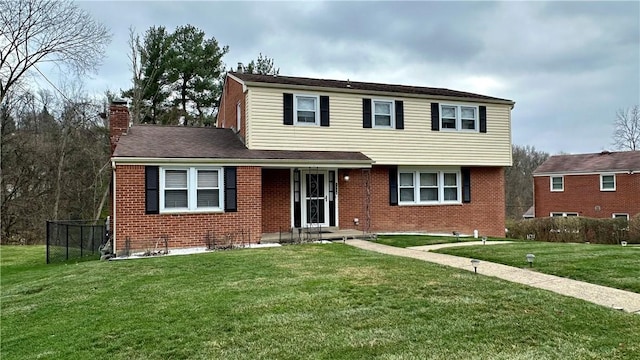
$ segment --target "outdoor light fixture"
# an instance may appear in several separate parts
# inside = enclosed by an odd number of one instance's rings
[[[482,238],[482,244],[485,245],[487,240],[487,238],[488,237],[484,236]]]
[[[480,262],[479,260],[475,259],[471,259],[471,263],[474,269],[474,273],[477,273],[477,268]]]
[[[530,253],[526,255],[526,258],[528,262],[530,267],[532,267],[533,261],[534,263],[535,255]]]
[[[348,182],[350,178],[349,175],[348,171],[347,173],[346,171],[343,178],[345,182]]]
[[[621,245],[623,246],[627,246],[627,241],[621,241]]]

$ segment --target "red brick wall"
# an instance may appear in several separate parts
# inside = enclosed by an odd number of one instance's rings
[[[550,192],[550,180],[549,176],[534,177],[535,217],[549,217],[551,212],[577,212],[581,216],[600,218],[611,218],[613,213],[628,213],[631,217],[640,212],[640,174],[616,174],[616,191],[600,191],[600,174],[590,175],[564,175],[564,192]],[[601,211],[595,210],[598,205]]]
[[[291,227],[291,190],[290,169],[262,169],[262,231],[265,233],[270,233],[282,231],[288,231]]]
[[[389,206],[389,181],[388,168],[384,166],[374,166],[371,171],[371,230],[376,232],[411,231],[421,231],[449,233],[453,231],[458,231],[465,234],[472,234],[476,228],[481,235],[496,236],[504,236],[505,218],[504,170],[500,167],[471,168],[471,203],[458,205],[408,206]],[[350,181],[345,182],[343,178],[346,171],[340,169],[339,180],[339,223],[341,228],[349,228],[362,229],[365,220],[364,207],[364,193],[362,170],[349,170]],[[355,226],[353,220],[356,216],[360,221],[360,226]]]
[[[129,114],[128,107],[124,104],[115,104],[111,103],[109,110],[110,141],[111,145],[111,154],[113,154],[117,142],[122,134],[127,132],[129,124]]]
[[[217,127],[224,128],[235,128],[237,123],[236,114],[237,103],[241,102],[241,125],[240,134],[243,140],[246,138],[245,131],[246,127],[245,122],[245,115],[246,105],[242,85],[228,76],[223,91],[223,95],[220,103]]]
[[[149,215],[145,214],[145,177],[144,166],[138,165],[118,165],[115,172],[116,182],[116,216],[115,220],[116,252],[120,254],[123,250],[126,237],[130,237],[132,250],[140,250],[153,249],[160,235],[165,234],[169,236],[169,247],[173,248],[205,246],[204,237],[208,230],[219,239],[226,234],[233,234],[236,242],[242,242],[242,230],[246,242],[258,243],[262,234],[261,213],[261,169],[257,167],[237,167],[237,202],[238,212],[199,214],[161,214]]]

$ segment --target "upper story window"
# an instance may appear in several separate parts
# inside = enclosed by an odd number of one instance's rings
[[[603,174],[601,175],[600,176],[600,190],[603,191],[615,191],[616,189],[615,174],[613,174],[607,175]]]
[[[161,168],[160,177],[160,212],[167,212],[215,211],[222,211],[222,201],[223,193],[221,185],[223,173],[221,168],[199,168],[191,167],[189,168]]]
[[[563,176],[551,176],[550,179],[550,190],[553,192],[561,192],[565,189],[564,188]]]
[[[452,105],[441,104],[440,107],[440,128],[444,130],[473,131],[478,131],[479,126],[478,115],[478,107],[474,106]]]
[[[399,169],[398,174],[399,205],[424,204],[456,204],[461,203],[461,178],[460,171],[454,170],[418,169],[417,170],[403,169]]]
[[[302,95],[295,95],[295,99],[294,103],[295,109],[294,108],[295,124],[298,125],[319,125],[319,112],[318,108],[319,102],[318,96]]]
[[[372,100],[373,106],[373,110],[372,114],[373,120],[373,127],[390,128],[394,128],[394,101],[376,100]]]

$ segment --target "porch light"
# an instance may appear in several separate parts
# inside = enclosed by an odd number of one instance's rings
[[[530,253],[526,255],[526,258],[528,262],[530,267],[532,267],[533,261],[534,263],[535,255]]]
[[[477,273],[477,268],[480,262],[478,259],[471,259],[471,263],[474,269],[474,273]]]
[[[343,178],[345,182],[348,182],[350,178],[349,175],[348,171],[347,173],[346,171]]]

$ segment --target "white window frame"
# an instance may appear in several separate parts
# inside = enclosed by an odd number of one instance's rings
[[[400,167],[398,171],[397,179],[398,183],[397,196],[398,194],[398,205],[404,206],[409,205],[449,205],[462,204],[462,180],[460,168],[418,168]],[[438,181],[438,201],[420,201],[420,173],[436,173]],[[400,194],[400,174],[404,174],[410,172],[413,176],[414,201],[401,201]],[[444,176],[445,172],[447,174],[455,174],[456,178],[457,200],[444,200],[444,191],[445,187]]]
[[[629,220],[629,214],[627,213],[612,213],[612,218],[625,217],[626,217],[627,220]]]
[[[615,174],[611,174],[607,173],[609,174],[600,174],[600,191],[616,191],[616,176]],[[612,176],[613,178],[613,188],[604,188],[604,177],[606,176]]]
[[[451,104],[441,103],[439,110],[439,125],[441,131],[450,131],[473,132],[479,132],[479,106],[474,105],[456,104]],[[474,129],[462,129],[462,108],[473,108],[475,116],[474,121]],[[443,107],[451,107],[455,108],[455,128],[445,128],[442,121],[443,117]]]
[[[550,176],[550,191],[553,192],[563,192],[564,190],[564,176]],[[554,189],[554,185],[553,180],[559,178],[561,179],[561,188],[559,189]]]
[[[372,99],[371,104],[371,122],[372,128],[387,129],[395,129],[395,101],[387,99]],[[386,103],[390,104],[390,125],[386,126],[387,125],[376,125],[375,116],[376,116],[375,107],[376,103]],[[385,114],[379,114],[382,115],[387,115]]]
[[[579,217],[579,213],[575,212],[551,212],[550,215],[550,217]],[[558,214],[556,215],[553,214]]]
[[[298,126],[320,126],[320,118],[319,99],[319,95],[299,94],[294,94],[294,107],[293,111],[294,115],[294,124]],[[315,123],[305,122],[298,122],[298,98],[313,98],[315,103],[315,110],[314,108],[315,116]]]
[[[242,102],[238,101],[236,107],[236,131],[240,131],[241,127],[242,120],[241,111],[241,103]]]
[[[213,212],[224,212],[224,182],[223,167],[203,166],[198,167],[161,167],[159,183],[160,187],[159,191],[160,213],[190,213]],[[187,208],[165,208],[165,182],[166,172],[172,170],[187,171]],[[197,177],[198,171],[218,171],[219,207],[197,207],[197,194],[198,190]],[[212,189],[210,188],[201,188],[204,189]]]

